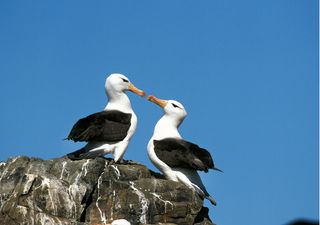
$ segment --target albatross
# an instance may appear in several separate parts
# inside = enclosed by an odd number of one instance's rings
[[[73,126],[66,140],[72,140],[75,142],[87,142],[87,144],[81,149],[71,153],[67,154],[67,157],[73,160],[88,158],[94,158],[98,156],[102,156],[112,152],[115,162],[121,161],[131,138],[135,132],[137,123],[137,118],[131,106],[131,103],[128,97],[124,92],[128,90],[131,91],[140,96],[144,96],[145,92],[137,88],[131,83],[127,77],[121,74],[115,73],[106,78],[105,87],[107,97],[109,101],[103,111],[92,114],[77,121]]]
[[[202,148],[197,145],[182,138],[178,130],[179,127],[183,121],[187,114],[187,113],[184,107],[180,102],[173,100],[163,100],[153,96],[149,96],[148,100],[160,106],[164,110],[164,114],[155,126],[153,135],[150,140],[147,147],[149,157],[153,164],[164,174],[167,179],[183,183],[190,188],[195,190],[200,195],[202,199],[206,198],[215,206],[216,202],[207,191],[197,171],[202,171],[207,172],[211,169],[222,171],[215,167],[213,160],[210,154],[206,149]]]

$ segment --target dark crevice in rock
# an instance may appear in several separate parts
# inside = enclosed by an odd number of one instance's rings
[[[85,198],[85,195],[81,202],[81,206],[83,204],[85,204],[84,208],[80,216],[80,218],[79,222],[86,222],[86,216],[88,207],[92,204],[93,200],[93,196],[96,190],[98,185],[98,181],[105,171],[109,161],[108,158],[104,158],[103,156],[104,161],[105,159],[105,164],[103,168],[100,172],[98,176],[98,178],[95,183],[92,190],[87,198]]]
[[[195,224],[204,222],[204,220],[208,220],[208,221],[212,222],[210,218],[209,217],[208,212],[209,214],[209,209],[206,207],[202,207],[201,209],[195,218],[194,222]]]
[[[79,223],[80,222],[86,222],[85,219],[86,219],[86,215],[88,207],[90,206],[93,201],[93,195],[96,189],[97,185],[97,183],[96,183],[89,195],[87,199],[85,200],[87,201],[81,202],[81,204],[85,204],[85,206],[82,213],[81,214]],[[83,201],[85,199],[84,197]]]
[[[37,177],[33,179],[31,184],[30,187],[29,187],[27,192],[25,193],[21,193],[21,197],[24,196],[29,196],[31,193],[35,182],[37,178]]]

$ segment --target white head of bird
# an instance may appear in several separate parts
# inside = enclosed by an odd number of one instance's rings
[[[131,91],[136,94],[140,96],[145,96],[145,92],[135,87],[131,81],[125,76],[122,74],[117,73],[113,73],[106,78],[105,87],[106,93],[108,97],[109,100],[107,105],[105,109],[116,109],[120,110],[124,112],[127,112],[131,111],[131,105],[130,101],[128,97],[125,93],[125,91]]]
[[[179,102],[175,100],[166,100],[160,99],[154,96],[150,96],[149,95],[148,100],[160,106],[164,111],[164,115],[163,117],[165,121],[167,121],[173,125],[178,128],[183,121],[184,119],[187,115],[187,113],[183,105]]]
[[[140,90],[134,86],[126,76],[122,74],[117,73],[113,73],[107,77],[105,84],[105,88],[108,96],[109,98],[113,96],[114,95],[120,94],[128,90],[133,92],[140,96],[144,96],[145,95],[144,91]]]

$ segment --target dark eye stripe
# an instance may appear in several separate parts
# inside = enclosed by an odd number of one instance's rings
[[[129,81],[123,78],[120,78],[125,82],[129,82]]]
[[[176,108],[181,108],[179,106],[173,103],[170,103]]]

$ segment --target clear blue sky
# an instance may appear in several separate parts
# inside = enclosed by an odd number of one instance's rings
[[[319,182],[318,161],[318,2],[314,0],[237,0],[115,1],[13,1],[5,0],[0,2],[0,72],[1,76],[0,89],[1,110],[0,115],[0,160],[6,160],[9,156],[23,155],[39,157],[47,159],[61,156],[78,148],[83,145],[63,140],[76,120],[104,108],[107,101],[104,91],[105,75],[115,71],[127,75],[136,86],[162,98],[180,100],[184,105],[189,114],[180,129],[183,137],[210,150],[218,167],[225,171],[223,175],[213,171],[201,175],[208,190],[218,202],[217,208],[209,205],[211,218],[219,225],[280,225],[296,218],[318,219]],[[125,157],[142,163],[155,170],[147,158],[146,145],[153,132],[153,127],[162,114],[160,108],[130,93],[129,95],[139,120],[138,128]]]

